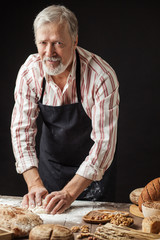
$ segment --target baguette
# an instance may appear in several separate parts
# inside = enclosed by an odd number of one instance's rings
[[[147,201],[156,201],[160,200],[160,178],[157,178],[151,181],[146,185],[142,191],[142,192],[139,197],[138,202],[139,208],[141,212],[142,210],[142,204]]]
[[[28,236],[32,228],[43,223],[43,220],[37,215],[26,209],[21,208],[8,205],[4,205],[0,204],[0,225],[2,228],[11,232],[14,234],[14,237],[23,237]]]

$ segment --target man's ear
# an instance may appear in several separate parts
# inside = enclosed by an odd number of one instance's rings
[[[78,44],[78,35],[77,35],[75,40],[74,43],[74,47],[76,48]]]

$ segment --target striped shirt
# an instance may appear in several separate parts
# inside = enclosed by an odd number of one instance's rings
[[[80,56],[81,70],[81,99],[83,108],[92,121],[92,127],[91,138],[94,142],[94,143],[88,155],[79,167],[77,174],[86,178],[93,180],[101,180],[105,171],[108,169],[113,159],[116,145],[117,133],[117,126],[119,107],[119,95],[118,90],[119,86],[115,72],[110,65],[98,56],[83,49],[84,48],[77,47]],[[13,150],[16,161],[16,169],[19,174],[34,167],[38,167],[38,160],[35,148],[35,138],[37,131],[36,119],[37,119],[39,112],[38,102],[40,99],[42,92],[42,84],[44,76],[46,77],[46,85],[43,100],[43,104],[53,106],[60,106],[66,104],[72,104],[78,102],[76,88],[75,75],[76,77],[76,56],[74,55],[72,67],[63,91],[55,84],[50,76],[45,75],[39,53],[30,55],[20,69],[17,78],[15,90],[15,104],[13,109],[11,125],[11,133]]]

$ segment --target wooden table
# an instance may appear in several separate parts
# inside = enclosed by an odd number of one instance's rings
[[[82,219],[82,217],[90,211],[92,210],[99,209],[105,209],[116,210],[129,211],[130,204],[128,203],[122,203],[102,202],[78,201],[77,199],[65,213],[55,215],[41,214],[40,213],[40,217],[43,219],[44,223],[49,223],[60,224],[70,228],[73,226],[77,226],[88,225],[90,229],[90,232],[94,233],[98,225],[96,224],[91,224],[85,223]],[[6,204],[16,206],[21,206],[22,197],[2,196],[0,194],[0,204]],[[137,229],[141,229],[142,218],[137,217],[130,214],[134,219],[134,223],[131,228]],[[76,233],[75,236],[77,235]]]

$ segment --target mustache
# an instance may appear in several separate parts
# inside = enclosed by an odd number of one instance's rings
[[[43,62],[48,61],[61,61],[61,58],[59,57],[45,57],[43,60]]]

